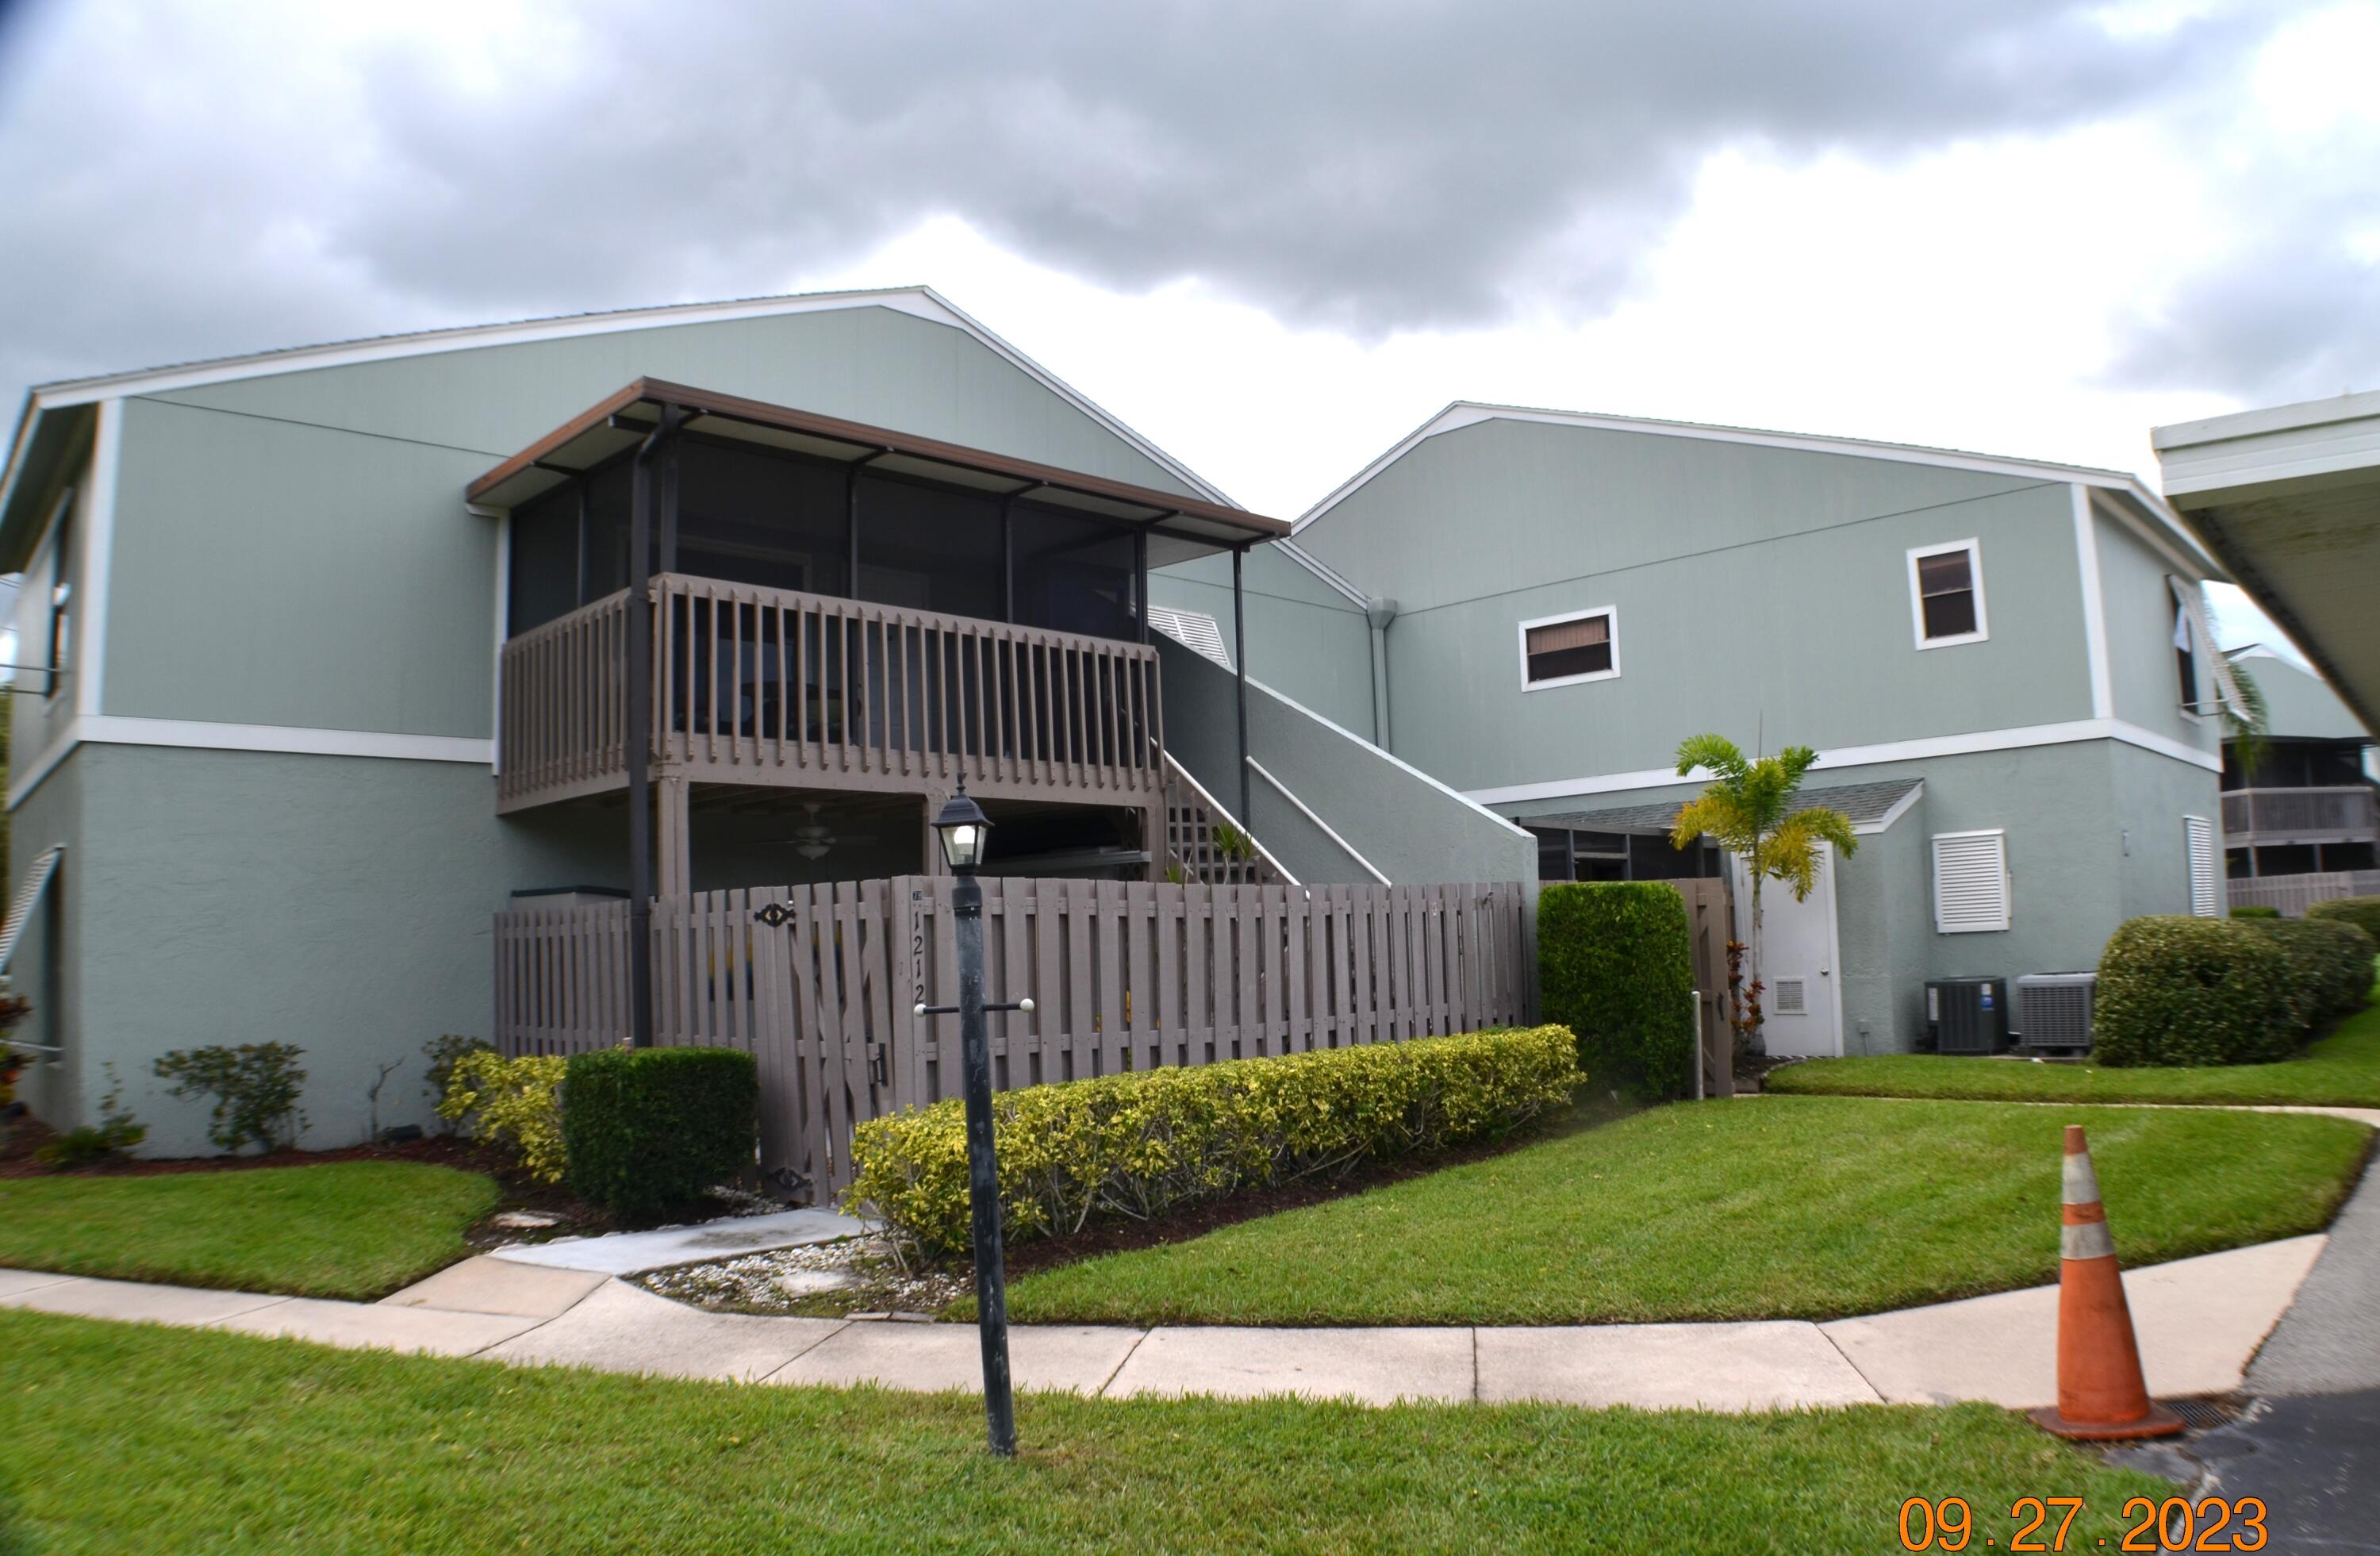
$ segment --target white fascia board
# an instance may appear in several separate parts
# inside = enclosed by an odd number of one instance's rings
[[[81,591],[75,603],[78,662],[76,699],[77,714],[85,720],[102,712],[115,510],[119,473],[124,405],[119,397],[99,402],[88,496],[82,519]]]
[[[2113,718],[2114,698],[2101,565],[2097,541],[2097,529],[2090,490],[2080,483],[2070,486],[2074,535],[2079,572],[2094,718]]]
[[[1455,401],[1299,517],[1292,533],[1322,516],[1427,438],[1489,420],[1503,419],[1876,458],[2065,483],[2078,480],[2095,485],[2138,488],[2136,480],[2119,471],[1996,456],[1919,445],[1662,419]]]
[[[2151,445],[2158,452],[2252,437],[2302,431],[2320,426],[2380,417],[2380,388],[2274,407],[2261,407],[2152,428]]]
[[[1342,575],[1288,538],[1265,542],[1303,567],[1322,582],[1360,608],[1368,609],[1371,600]]]
[[[438,761],[492,768],[496,742],[486,739],[295,726],[273,726],[106,715],[76,717],[31,766],[11,778],[6,801],[11,809],[75,747],[84,742],[221,750]]]
[[[1833,749],[1821,753],[1812,770],[1829,770],[2098,740],[2119,740],[2211,772],[2220,772],[2220,756],[2123,721],[2095,719]],[[1483,805],[1531,802],[1636,789],[1674,786],[1687,782],[1672,767],[1470,790],[1466,796]]]
[[[487,346],[531,343],[685,324],[700,324],[878,306],[962,330],[1159,465],[1205,499],[1232,506],[1240,505],[1126,424],[926,286],[674,305],[439,330],[294,348],[42,385],[28,395],[6,481],[11,483],[34,417],[42,411],[131,395],[147,395],[324,368],[389,360]]]
[[[1852,829],[1854,835],[1864,836],[1885,833],[1924,796],[1925,785],[1922,778],[1880,816],[1870,821],[1856,825]]]

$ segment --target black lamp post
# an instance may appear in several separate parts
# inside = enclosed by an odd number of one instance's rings
[[[956,1014],[960,1016],[974,1256],[985,1400],[990,1449],[997,1456],[1014,1456],[1015,1434],[1008,1346],[1003,1251],[991,1106],[991,1080],[986,1015],[989,1011],[1032,1011],[1031,1000],[989,1005],[985,1001],[981,887],[975,875],[985,856],[990,821],[965,792],[963,780],[957,793],[945,804],[933,823],[949,867],[956,877],[953,898],[958,963],[958,1003],[954,1006],[915,1006],[917,1015]]]

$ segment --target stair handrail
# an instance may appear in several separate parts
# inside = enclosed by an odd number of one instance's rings
[[[1302,886],[1302,882],[1266,847],[1248,825],[1218,801],[1177,759],[1160,748],[1160,752],[1169,782],[1178,778],[1210,813],[1233,827],[1269,868],[1288,886]]]

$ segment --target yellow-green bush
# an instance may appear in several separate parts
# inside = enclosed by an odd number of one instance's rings
[[[561,1122],[560,1092],[567,1064],[566,1057],[528,1055],[508,1060],[491,1049],[467,1052],[454,1061],[437,1112],[450,1123],[466,1123],[473,1137],[510,1148],[517,1156],[525,1171],[541,1182],[557,1183],[563,1178],[566,1162]]]
[[[1555,1026],[1148,1071],[996,1093],[993,1108],[1005,1237],[1014,1241],[1071,1233],[1102,1214],[1150,1219],[1190,1205],[1307,1176],[1337,1175],[1367,1162],[1436,1152],[1464,1142],[1492,1137],[1565,1105],[1581,1081],[1572,1033]],[[855,1181],[844,1202],[880,1217],[904,1251],[933,1258],[969,1247],[968,1173],[962,1102],[955,1099],[864,1123],[854,1134]]]

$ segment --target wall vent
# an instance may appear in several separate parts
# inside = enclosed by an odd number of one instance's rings
[[[1771,1014],[1781,1015],[1803,1015],[1808,1013],[1806,996],[1806,978],[1802,976],[1779,977],[1775,981]]]

